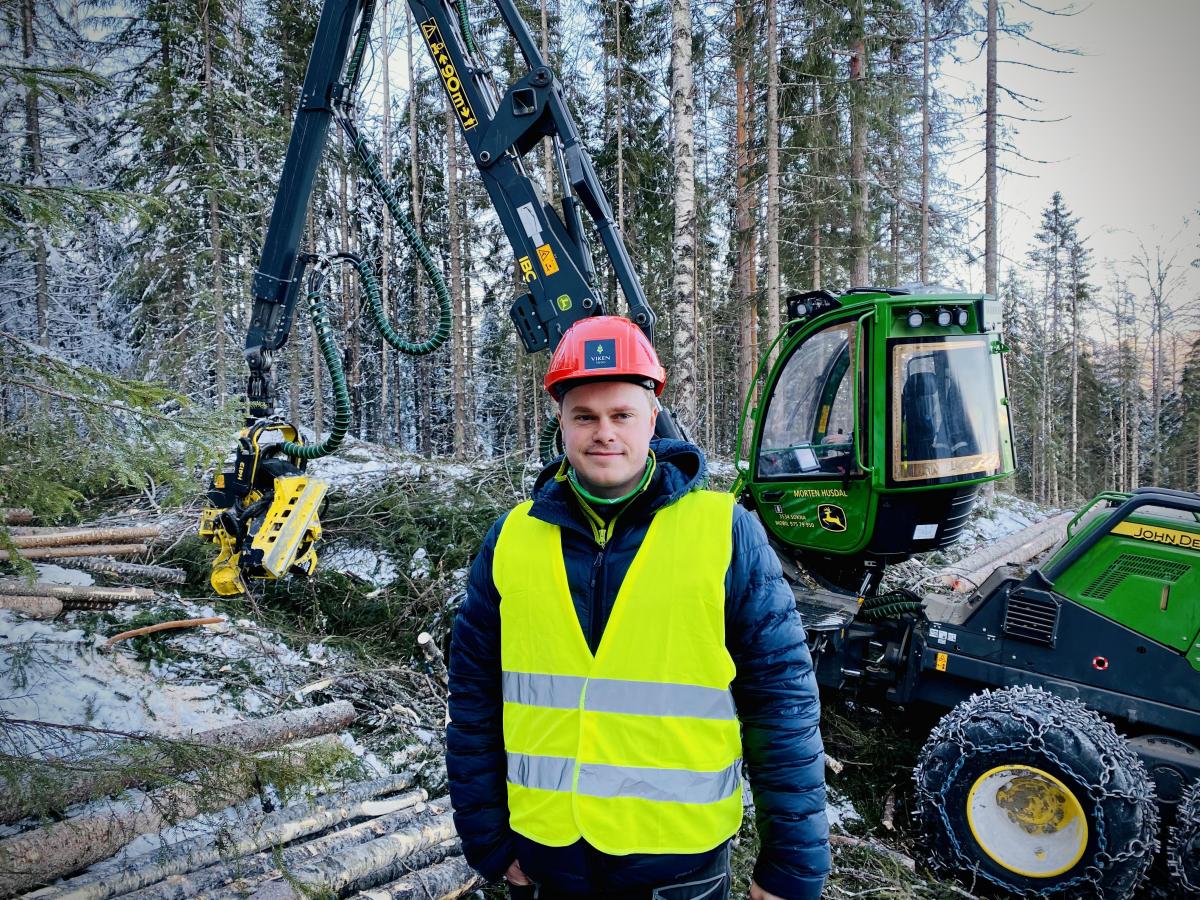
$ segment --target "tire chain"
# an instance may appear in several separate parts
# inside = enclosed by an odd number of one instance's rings
[[[1111,796],[1130,802],[1157,807],[1153,784],[1149,778],[1143,779],[1140,790],[1124,791],[1108,788],[1120,762],[1128,766],[1140,766],[1140,761],[1134,752],[1104,719],[1081,702],[1064,698],[1029,685],[998,690],[986,690],[963,701],[944,717],[934,729],[922,750],[913,774],[916,785],[918,817],[923,819],[928,805],[937,808],[955,857],[946,861],[951,867],[970,870],[1007,891],[1029,898],[1059,896],[1080,896],[1077,892],[1065,893],[1068,889],[1090,885],[1097,899],[1107,900],[1101,881],[1105,869],[1091,864],[1079,875],[1065,882],[1057,882],[1043,890],[1027,889],[1021,891],[979,867],[963,850],[946,814],[945,794],[961,767],[979,751],[965,733],[966,724],[989,713],[1000,712],[1024,726],[1030,741],[988,745],[988,750],[996,752],[1036,749],[1081,784],[1086,784],[1069,762],[1060,758],[1043,740],[1047,729],[1083,727],[1101,736],[1103,772],[1100,786],[1088,789],[1088,799],[1092,801],[1097,834],[1098,860],[1106,867],[1133,859],[1152,858],[1158,849],[1157,836],[1147,841],[1133,840],[1127,849],[1113,855],[1108,854],[1101,802]],[[932,755],[931,747],[937,742],[950,742],[961,750],[958,760],[942,781],[942,788],[935,792],[922,787],[922,774]],[[1054,710],[1045,723],[1022,713],[1025,702],[1036,708]],[[941,855],[937,848],[932,848],[935,862]],[[1138,884],[1146,877],[1147,863]]]
[[[1200,895],[1200,781],[1196,781],[1186,790],[1177,810],[1177,820],[1171,831],[1166,854],[1168,869],[1178,885],[1191,895]]]

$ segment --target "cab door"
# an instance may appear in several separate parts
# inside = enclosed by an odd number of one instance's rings
[[[861,358],[861,329],[858,322],[851,320],[830,324],[794,344],[774,366],[767,384],[766,399],[758,411],[750,467],[749,489],[765,527],[779,540],[795,548],[842,554],[858,551],[869,538],[871,485],[861,462],[867,458],[867,448],[858,445],[862,432],[858,408],[864,395]]]

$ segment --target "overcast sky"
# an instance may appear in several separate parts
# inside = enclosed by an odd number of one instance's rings
[[[1139,250],[1139,239],[1151,252],[1160,243],[1176,251],[1185,279],[1175,298],[1177,306],[1200,297],[1200,271],[1189,266],[1200,254],[1200,96],[1200,0],[1098,0],[1079,4],[1080,13],[1068,18],[1046,16],[1015,2],[1006,2],[1010,16],[1022,16],[1033,23],[1032,35],[1042,41],[1082,51],[1078,56],[1057,55],[1001,36],[999,58],[1074,70],[1072,75],[1057,75],[1009,64],[1000,66],[1000,82],[1041,100],[1039,118],[1066,120],[1046,124],[1012,123],[1020,132],[1011,138],[1026,157],[1049,161],[1043,166],[1009,156],[1003,163],[1032,177],[1001,175],[1001,253],[1020,264],[1053,192],[1059,189],[1071,210],[1081,218],[1081,232],[1087,236],[1095,258],[1094,281],[1107,287],[1106,260],[1112,260],[1123,272],[1133,272],[1127,261]],[[958,168],[961,180],[972,181],[982,172],[982,156],[976,156]],[[982,290],[982,260],[968,272],[960,266],[960,277]],[[982,60],[962,75],[983,90]],[[1001,97],[1001,111],[1026,116],[1011,100]]]

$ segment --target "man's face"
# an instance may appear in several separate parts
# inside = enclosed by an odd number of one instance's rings
[[[581,483],[590,493],[606,499],[620,497],[636,488],[644,473],[650,440],[654,432],[657,409],[648,390],[634,383],[615,381],[589,383],[572,388],[567,392],[560,406],[560,422],[567,457]]]

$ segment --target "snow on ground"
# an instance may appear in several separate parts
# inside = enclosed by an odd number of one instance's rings
[[[400,576],[398,566],[390,555],[370,548],[341,546],[335,546],[331,549],[323,550],[320,561],[320,568],[353,576],[379,587],[388,587]]]
[[[139,658],[131,641],[122,641],[110,651],[102,649],[106,638],[150,606],[126,604],[108,614],[115,622],[102,621],[93,613],[73,612],[56,621],[25,619],[6,611],[0,612],[0,712],[11,718],[176,737],[275,712],[302,686],[327,674],[337,661],[327,647],[311,643],[302,654],[287,646],[272,632],[244,619],[156,636],[155,641],[165,652],[158,658]],[[171,618],[198,618],[214,616],[212,607],[183,600],[170,600]]]
[[[831,830],[835,829],[847,832],[847,826],[862,821],[862,817],[858,812],[849,798],[843,795],[836,789],[830,786],[827,790],[827,798],[826,813]]]
[[[91,574],[81,571],[67,568],[54,564],[33,563],[34,567],[38,573],[38,580],[50,582],[56,584],[86,586],[94,585],[95,581]]]
[[[316,476],[328,480],[335,489],[352,488],[366,480],[376,480],[385,475],[419,477],[423,465],[429,465],[426,461],[379,445],[365,442],[348,435],[342,446],[335,454],[310,462],[306,471]]]

